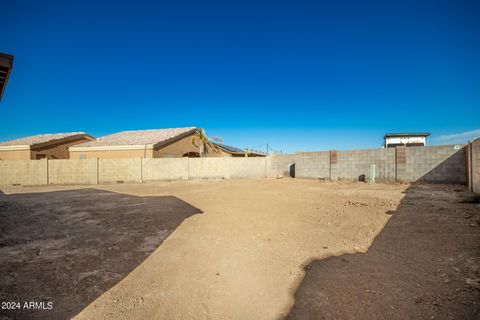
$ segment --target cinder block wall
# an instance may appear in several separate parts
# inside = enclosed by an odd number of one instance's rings
[[[175,180],[188,179],[188,158],[143,158],[142,161],[142,181],[168,180]]]
[[[62,160],[48,161],[48,178],[49,184],[98,184],[98,174],[97,159],[92,159],[78,160]]]
[[[59,160],[12,160],[0,161],[0,185],[35,185],[58,184],[88,184],[130,182],[142,182],[159,180],[204,179],[219,178],[223,179],[234,178],[256,178],[265,177],[270,174],[270,157],[239,158],[231,157],[215,157],[210,158],[141,158],[119,159],[81,159]]]
[[[369,150],[328,151],[320,152],[299,153],[294,156],[295,161],[296,177],[301,178],[340,179],[358,180],[361,176],[368,177],[371,164],[375,164],[376,175],[376,179],[381,180],[395,180],[395,149],[371,149]]]
[[[296,163],[296,154],[275,154],[271,156],[271,161],[270,172],[272,176],[277,176],[281,175],[282,176],[289,177],[290,175],[290,167],[294,164]]]
[[[133,158],[131,159],[98,159],[98,169],[99,183],[126,182],[142,182],[142,162],[141,158]]]
[[[471,142],[469,146],[470,158],[469,160],[471,172],[470,173],[470,188],[473,192],[480,193],[480,138]]]
[[[189,165],[188,172],[189,179],[200,179],[211,178],[215,179],[222,178],[229,178],[228,162],[229,158],[224,157],[212,158],[188,158]]]
[[[438,183],[457,183],[462,184],[466,183],[466,176],[465,153],[463,146],[455,145],[420,147],[404,147],[381,149],[353,150],[300,153],[293,155],[282,155],[277,162],[277,167],[272,166],[272,170],[286,167],[286,163],[295,162],[296,178],[328,178],[334,180],[340,179],[357,180],[369,177],[371,164],[375,164],[375,179],[382,181],[404,181],[408,182],[419,181]],[[272,160],[278,159],[275,155]]]
[[[325,151],[323,152],[319,152],[299,153],[295,155],[295,177],[300,178],[311,178],[326,179],[330,179],[330,151]]]
[[[397,180],[402,181],[420,181],[434,183],[454,183],[465,184],[467,175],[466,170],[465,150],[463,145],[445,145],[443,146],[397,148],[397,163]]]
[[[370,167],[373,163],[375,166],[375,178],[378,180],[395,180],[395,149],[368,149],[366,150],[337,151],[337,159],[336,168],[332,162],[332,172],[336,172],[337,178],[358,180],[362,176],[367,179],[370,174]]]
[[[252,178],[293,175],[300,178],[345,179],[358,180],[360,176],[369,177],[370,164],[375,164],[377,180],[400,181],[421,181],[439,183],[466,183],[466,166],[465,149],[461,146],[446,146],[422,147],[321,152],[275,155],[270,157],[248,158],[223,157],[213,158],[197,158],[143,159],[139,158],[125,159],[42,160],[10,160],[0,161],[0,185],[90,184],[124,182],[138,182],[159,180],[222,178]],[[475,163],[472,162],[473,173],[470,178],[478,191],[480,161],[479,157],[480,141],[473,146]]]
[[[229,178],[256,178],[264,176],[268,176],[269,167],[269,157],[251,157],[237,158],[233,157],[229,158],[227,157],[222,159],[224,159],[228,162],[229,174]]]
[[[48,184],[48,160],[2,160],[0,163],[0,185],[44,185]]]

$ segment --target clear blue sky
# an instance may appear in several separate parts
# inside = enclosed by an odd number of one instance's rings
[[[189,126],[205,127],[209,136],[222,136],[226,143],[241,147],[249,147],[268,142],[277,150],[290,151],[379,147],[385,132],[422,131],[432,132],[432,142],[459,142],[467,136],[480,134],[480,1],[474,1],[237,1],[202,2],[160,1],[27,1],[1,1],[0,51],[15,55],[14,68],[0,107],[0,140],[41,133],[83,131],[99,136],[123,130]]]

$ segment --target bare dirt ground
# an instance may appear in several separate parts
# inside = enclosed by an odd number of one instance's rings
[[[151,184],[98,186],[91,188],[55,187],[6,189],[0,199],[0,301],[53,301],[53,310],[0,311],[4,318],[64,319],[77,315],[78,319],[313,319],[425,319],[474,319],[479,317],[480,211],[478,204],[458,203],[469,194],[463,186],[338,183],[281,179],[283,180],[199,181]]]

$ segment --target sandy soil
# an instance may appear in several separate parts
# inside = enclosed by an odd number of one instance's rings
[[[0,318],[41,319],[66,319],[74,316],[101,294],[117,283],[128,274],[156,249],[169,234],[185,219],[202,211],[172,196],[141,197],[95,189],[67,190],[53,190],[49,188],[40,192],[15,194],[0,198],[0,302],[20,302],[22,308],[11,310],[11,306],[0,305]],[[53,309],[39,310],[35,307],[23,309],[24,302],[54,302]]]
[[[90,208],[87,204],[80,211],[91,214],[76,220],[84,224],[96,219],[97,211],[106,215],[110,228],[100,240],[91,242],[100,247],[113,233],[118,250],[108,258],[117,260],[100,269],[88,263],[81,267],[84,273],[96,271],[101,282],[109,267],[114,269],[127,258],[132,263],[109,282],[103,283],[87,298],[79,294],[80,304],[68,309],[69,299],[55,300],[55,309],[79,310],[78,319],[279,319],[288,317],[301,319],[372,318],[372,310],[378,318],[404,318],[401,314],[389,311],[393,307],[407,304],[411,310],[409,318],[422,318],[429,315],[447,319],[452,315],[461,315],[463,319],[475,317],[479,295],[476,289],[480,251],[479,224],[480,213],[477,205],[457,203],[467,194],[463,187],[398,185],[394,184],[334,183],[283,179],[282,180],[185,182],[156,184],[102,186],[89,195]],[[18,188],[4,191],[17,193],[4,197],[11,206],[28,204],[35,213],[35,202],[58,213],[50,201],[51,195],[62,200],[59,188]],[[22,243],[8,245],[16,236],[1,237],[5,248],[0,247],[1,263],[10,267],[9,273],[26,278],[24,284],[35,279],[12,267],[11,262],[14,256],[26,265],[38,266],[21,255]],[[75,190],[64,201],[61,213],[65,215],[83,202],[69,203],[69,197],[74,197],[83,190]],[[8,286],[1,288],[2,298],[9,298],[10,291],[20,295],[25,288],[12,289],[15,282],[11,280]],[[150,214],[148,218],[136,218],[137,229],[127,219],[144,215],[145,207]],[[423,278],[421,296],[415,296],[417,280]],[[367,275],[372,288],[355,282]],[[335,273],[344,263],[353,266],[344,273]],[[87,236],[89,228],[80,228],[77,239]],[[66,287],[60,294],[68,298],[73,288]],[[446,289],[450,294],[450,299],[437,299]],[[343,262],[358,256],[367,258],[359,262]],[[120,196],[121,202],[114,196],[98,196],[104,192]],[[442,248],[420,259],[435,246]],[[138,236],[129,241],[130,228]],[[36,312],[25,312],[22,316],[35,317]],[[128,203],[137,198],[136,210]],[[418,228],[417,223],[428,224],[430,228]],[[116,223],[115,214],[126,215]],[[81,257],[88,260],[92,254],[84,253]],[[167,230],[155,238],[155,231]],[[411,239],[418,231],[424,236]],[[384,276],[375,278],[379,268]],[[157,199],[145,205],[144,199]],[[444,271],[448,266],[456,275]],[[365,301],[371,306],[366,309],[362,307]],[[55,251],[64,252],[59,244]],[[182,212],[181,217],[175,217],[175,212]],[[442,215],[431,217],[438,210]],[[144,240],[141,234],[142,229],[146,230]],[[48,241],[37,246],[49,246]],[[102,258],[96,260],[98,264],[104,263]],[[398,263],[412,258],[410,263]],[[34,195],[41,190],[41,198]],[[435,312],[440,308],[449,312]],[[131,252],[142,252],[133,257]],[[405,300],[396,302],[396,296]],[[51,296],[54,301],[59,294]],[[331,278],[322,278],[327,273]]]

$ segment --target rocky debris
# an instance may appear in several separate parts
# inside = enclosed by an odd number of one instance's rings
[[[353,201],[348,200],[348,202],[347,200],[344,204],[344,206],[354,207],[358,207],[367,206],[369,205],[364,203]]]
[[[480,290],[480,278],[473,279],[467,278],[466,277],[465,282],[467,286],[468,287],[474,289]]]

